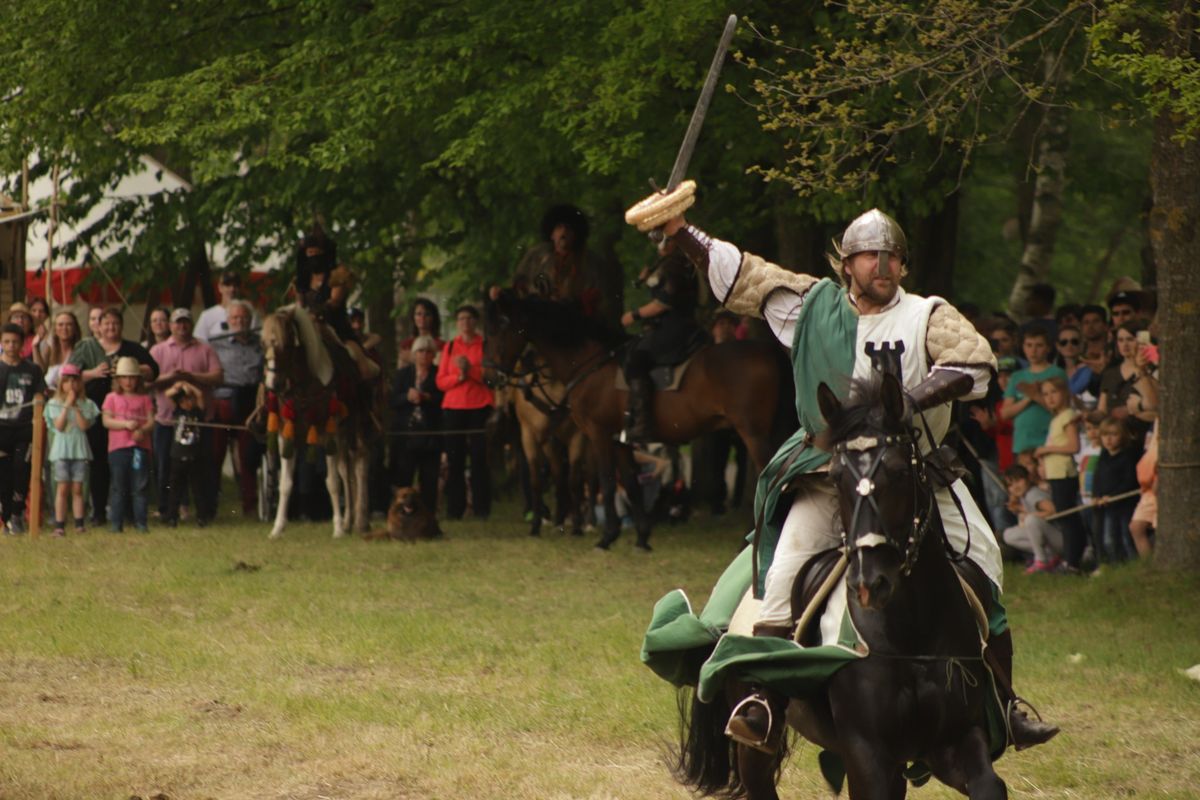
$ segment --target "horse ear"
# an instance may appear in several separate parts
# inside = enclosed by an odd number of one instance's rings
[[[881,398],[884,411],[887,418],[896,422],[903,422],[905,415],[905,405],[903,389],[899,379],[894,374],[887,372],[882,376]]]
[[[822,382],[818,387],[817,394],[818,406],[823,417],[828,424],[833,425],[834,421],[842,414],[842,405],[835,394],[826,383]]]

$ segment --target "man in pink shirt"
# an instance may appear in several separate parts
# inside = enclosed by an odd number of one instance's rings
[[[154,383],[156,410],[154,438],[154,451],[158,480],[158,504],[160,513],[165,514],[169,490],[169,455],[175,430],[174,405],[166,395],[166,389],[181,381],[195,385],[203,394],[206,419],[212,418],[212,389],[223,381],[223,370],[215,351],[206,343],[194,338],[191,312],[185,308],[176,308],[170,315],[170,338],[153,346],[149,352],[160,368],[160,375]],[[216,509],[216,486],[205,485],[208,498],[195,498],[197,508]],[[208,454],[211,449],[211,428],[201,428],[200,454]],[[208,464],[200,463],[197,468],[207,473]],[[196,521],[202,526],[212,520],[201,518]]]

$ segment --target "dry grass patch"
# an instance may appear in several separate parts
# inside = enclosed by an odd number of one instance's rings
[[[296,525],[278,542],[267,542],[265,526],[250,523],[119,536],[97,533],[60,540],[3,539],[0,546],[0,730],[0,799],[126,800],[130,797],[359,799],[390,798],[679,799],[689,796],[670,779],[661,757],[676,731],[674,692],[637,663],[641,635],[655,599],[677,585],[700,602],[739,543],[738,525],[706,523],[660,532],[653,555],[636,554],[625,539],[612,554],[593,553],[591,543],[551,534],[532,541],[519,523],[447,524],[448,541],[414,545],[332,541],[326,525]],[[1007,595],[1017,633],[1019,687],[1066,730],[1052,745],[1003,759],[999,766],[1014,797],[1064,798],[1191,797],[1200,780],[1200,686],[1176,672],[1200,660],[1196,581],[1131,567],[1092,582],[1014,575]],[[812,747],[802,746],[784,776],[783,797],[823,796]],[[952,797],[932,786],[916,797]]]

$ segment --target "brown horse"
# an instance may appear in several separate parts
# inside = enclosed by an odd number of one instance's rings
[[[492,373],[510,371],[527,345],[532,345],[545,362],[552,376],[565,385],[562,403],[593,446],[604,497],[606,531],[597,546],[606,550],[619,537],[620,525],[615,508],[615,477],[619,468],[622,482],[630,496],[639,549],[649,550],[650,524],[642,506],[631,448],[618,445],[628,394],[616,388],[621,340],[581,315],[576,306],[532,297],[522,298],[507,290],[485,305],[485,366]],[[762,469],[785,438],[796,429],[791,375],[782,351],[775,343],[743,341],[703,347],[694,357],[677,391],[657,392],[653,406],[658,439],[667,444],[683,444],[707,432],[727,426],[736,429],[758,469]]]
[[[559,411],[565,398],[565,386],[551,376],[548,369],[539,362],[522,374],[509,374],[507,393],[519,424],[521,445],[527,464],[533,508],[530,535],[539,536],[543,520],[541,509],[543,463],[549,462],[555,482],[556,506],[554,524],[562,528],[570,516],[572,535],[582,536],[582,516],[583,488],[587,442],[582,432],[568,415]],[[521,362],[538,362],[536,354],[527,352]]]
[[[345,536],[349,530],[366,533],[369,526],[367,467],[370,441],[374,432],[371,417],[371,395],[349,353],[335,343],[328,345],[322,341],[320,326],[305,309],[298,306],[284,306],[267,317],[262,325],[262,341],[265,352],[264,386],[283,404],[290,402],[294,417],[293,438],[307,439],[309,428],[316,427],[318,435],[323,434],[334,399],[348,406],[345,414],[335,414],[336,428],[332,440],[326,442],[327,486],[333,511],[334,538]],[[270,539],[281,536],[287,522],[287,510],[293,486],[295,451],[282,442],[279,499]]]

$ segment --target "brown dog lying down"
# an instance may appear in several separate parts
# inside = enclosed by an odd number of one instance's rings
[[[409,486],[396,489],[393,502],[387,514],[387,530],[364,534],[366,540],[381,540],[386,539],[413,542],[419,539],[435,539],[443,536],[433,512],[424,508],[417,490]]]

